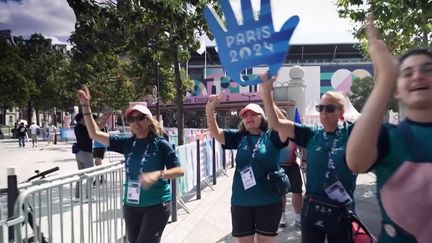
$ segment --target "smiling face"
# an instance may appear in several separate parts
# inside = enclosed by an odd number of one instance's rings
[[[254,112],[249,110],[244,113],[242,119],[243,119],[243,123],[247,131],[248,131],[251,133],[257,133],[261,132],[260,126],[261,127],[262,118],[261,114],[257,113]]]
[[[130,127],[132,133],[133,135],[134,133],[137,138],[143,138],[147,137],[149,130],[149,126],[148,119],[145,114],[141,113],[138,111],[132,111],[127,117],[126,119]]]
[[[331,109],[325,108],[320,111],[320,121],[327,132],[332,132],[336,130],[339,119],[343,119],[344,110],[343,107],[343,101],[339,99],[341,99],[345,98],[341,95],[333,92],[332,93],[328,92],[322,96],[320,103],[320,105],[325,106],[330,106],[335,108],[336,109]]]
[[[405,58],[401,63],[399,69],[399,75],[395,97],[403,103],[404,103],[407,109],[415,109],[419,110],[430,108],[432,105],[432,57],[424,54],[414,54]]]

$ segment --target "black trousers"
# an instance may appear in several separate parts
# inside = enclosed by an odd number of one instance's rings
[[[352,241],[352,229],[348,227],[348,226],[335,233],[331,234],[327,234],[325,231],[313,228],[304,224],[302,220],[301,232],[302,234],[302,243],[324,243],[326,238],[327,238],[327,243],[351,243]]]
[[[170,203],[163,203],[157,205],[146,207],[133,207],[124,205],[123,210],[123,214],[125,222],[128,239],[130,243],[159,243],[161,240],[162,234],[167,223],[170,215]]]

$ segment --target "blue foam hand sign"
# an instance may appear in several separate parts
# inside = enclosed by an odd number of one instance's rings
[[[261,0],[261,9],[258,21],[254,19],[252,7],[250,0],[241,0],[243,22],[242,26],[238,24],[228,0],[219,0],[220,4],[225,17],[227,28],[223,25],[221,20],[213,9],[207,7],[204,11],[204,15],[211,31],[215,37],[218,48],[218,53],[222,64],[230,78],[241,85],[255,85],[262,81],[258,78],[251,80],[243,80],[241,73],[242,70],[260,65],[269,65],[269,75],[276,75],[283,63],[288,52],[289,44],[292,35],[299,22],[299,16],[291,16],[284,24],[279,32],[275,32],[272,19],[271,11],[270,0]]]

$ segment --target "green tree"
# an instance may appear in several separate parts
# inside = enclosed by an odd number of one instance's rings
[[[338,12],[341,17],[351,19],[355,24],[353,30],[354,36],[363,42],[363,49],[366,50],[365,42],[366,38],[363,28],[367,15],[372,14],[383,39],[394,53],[399,54],[410,48],[420,46],[429,48],[432,44],[432,4],[427,0],[376,0],[372,1],[362,0],[337,0],[336,5],[338,8]]]
[[[39,111],[46,111],[57,106],[64,97],[60,96],[61,92],[61,88],[65,79],[59,78],[60,72],[67,63],[66,61],[67,57],[58,50],[54,49],[51,42],[51,39],[47,39],[40,34],[33,34],[29,39],[18,45],[22,56],[26,61],[26,70],[24,74],[31,83],[29,86],[29,96],[26,103],[27,107],[27,118],[30,124],[33,113],[33,109],[35,110],[37,119],[39,118]]]
[[[0,108],[3,109],[3,114],[5,114],[7,109],[17,106],[23,106],[30,97],[31,84],[24,74],[27,66],[26,60],[21,57],[19,48],[16,46],[9,43],[4,39],[0,37],[0,85],[2,92],[0,92]],[[4,119],[1,123],[5,124],[5,115]]]
[[[127,27],[121,24],[116,6],[109,2],[106,4],[97,4],[96,1],[84,0],[68,0],[68,3],[74,11],[77,21],[75,25],[75,32],[70,36],[70,41],[74,46],[72,50],[73,56],[69,70],[69,78],[72,82],[69,92],[73,93],[83,84],[87,84],[92,91],[93,103],[96,109],[101,109],[105,106],[118,110],[125,108],[130,100],[134,100],[138,97],[139,93],[136,89],[133,80],[127,75],[126,71],[127,63],[122,62],[120,56],[124,51],[128,38],[125,34]]]
[[[351,88],[351,94],[349,98],[355,108],[359,111],[361,111],[372,90],[374,85],[374,81],[372,77],[366,77],[364,78],[358,78],[354,79]],[[396,100],[392,98],[389,104],[387,109],[393,109],[393,111],[398,111],[398,105]]]
[[[75,45],[73,63],[76,84],[87,82],[96,83],[97,79],[102,82],[113,76],[111,70],[118,70],[116,77],[121,76],[130,81],[135,93],[128,97],[132,100],[151,94],[155,85],[158,73],[160,78],[160,96],[163,101],[171,101],[175,90],[175,101],[177,105],[177,126],[179,130],[179,145],[183,144],[183,103],[185,92],[191,87],[192,82],[186,78],[180,66],[190,58],[190,51],[198,48],[197,32],[203,33],[206,27],[202,12],[208,2],[215,2],[210,0],[196,0],[192,1],[170,0],[148,1],[149,0],[133,1],[128,0],[118,1],[117,5],[111,3],[101,4],[91,0],[67,0],[77,16],[76,30],[70,40]],[[106,61],[122,58],[127,59],[123,69]]]

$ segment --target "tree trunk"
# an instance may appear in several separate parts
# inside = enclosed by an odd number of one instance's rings
[[[27,104],[27,118],[26,118],[29,126],[30,124],[31,126],[33,112],[33,108],[31,99],[30,99]]]
[[[0,120],[0,124],[6,125],[6,123],[7,117],[6,119],[7,113],[7,108],[5,107],[3,107],[3,118],[1,122]]]
[[[178,57],[177,48],[173,48],[172,50],[173,56],[172,55],[173,60],[175,77],[176,94],[176,98],[177,116],[178,139],[178,146],[183,145],[184,142],[183,139],[184,118],[183,113],[183,95],[182,82],[180,72],[179,62]]]

